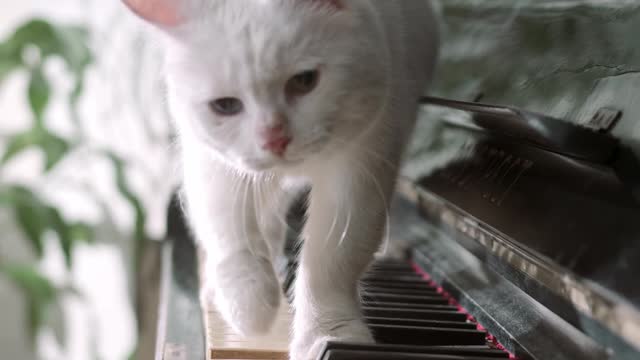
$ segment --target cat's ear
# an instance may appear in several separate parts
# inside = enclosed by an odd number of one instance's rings
[[[181,25],[184,21],[183,17],[180,13],[181,8],[181,4],[185,0],[122,0],[123,3],[133,12],[146,21],[154,25],[167,28],[175,27]]]

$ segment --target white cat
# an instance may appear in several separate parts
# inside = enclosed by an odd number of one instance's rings
[[[303,235],[305,240],[295,287],[295,316],[290,358],[297,360],[314,360],[325,341],[333,339],[370,342],[373,338],[362,320],[357,281],[371,261],[383,238],[388,208],[403,151],[417,115],[418,99],[431,79],[437,55],[437,28],[428,0],[123,0],[129,8],[160,30],[165,54],[169,105],[179,134],[183,163],[183,191],[188,215],[196,236],[208,256],[205,266],[209,280],[206,291],[229,323],[242,334],[258,334],[269,330],[279,305],[280,289],[272,262],[282,252],[285,230],[284,215],[299,186],[311,186],[309,216]]]

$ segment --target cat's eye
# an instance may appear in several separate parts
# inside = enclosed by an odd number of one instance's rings
[[[299,96],[307,94],[314,90],[318,83],[319,77],[319,71],[315,70],[309,70],[300,73],[290,78],[286,85],[286,89],[285,90],[288,96]]]
[[[228,97],[213,100],[209,102],[209,107],[211,110],[219,115],[226,116],[231,116],[236,115],[242,112],[244,108],[242,101],[236,98]]]

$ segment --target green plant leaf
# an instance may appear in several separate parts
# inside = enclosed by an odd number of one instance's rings
[[[83,223],[69,224],[62,218],[60,213],[54,207],[49,207],[51,224],[50,224],[51,228],[56,232],[64,255],[66,264],[69,269],[72,267],[72,252],[74,244],[79,241],[90,243],[93,241],[93,234],[89,226]]]
[[[39,258],[43,255],[43,251],[42,238],[47,229],[47,218],[48,214],[44,208],[36,206],[33,204],[14,204],[14,216],[23,233],[30,241],[30,242]]]
[[[87,45],[88,41],[88,31],[85,27],[77,26],[56,25],[42,19],[34,19],[25,23],[16,29],[14,33],[8,39],[3,42],[4,54],[20,58],[24,49],[28,46],[34,46],[39,49],[41,58],[57,55],[62,57],[72,72],[79,73],[92,61],[92,55],[90,50]]]
[[[0,191],[0,205],[8,206],[12,208],[15,219],[24,235],[30,242],[38,257],[42,256],[43,252],[42,237],[47,229],[48,217],[49,215],[46,209],[29,189],[19,186],[11,186]]]
[[[50,222],[51,228],[57,233],[61,248],[63,252],[67,268],[71,268],[72,264],[72,248],[74,241],[72,235],[71,228],[63,219],[58,211],[55,208],[51,207],[47,209],[49,210]]]
[[[134,234],[135,249],[134,250],[135,266],[137,269],[144,244],[147,239],[145,231],[146,218],[146,214],[140,201],[131,190],[126,182],[125,165],[124,161],[115,154],[113,152],[105,151],[105,155],[109,158],[114,167],[115,173],[116,185],[119,192],[131,206],[133,208],[135,217]]]
[[[53,56],[58,56],[62,58],[70,72],[74,73],[76,84],[73,93],[70,97],[70,104],[74,108],[81,91],[85,70],[93,61],[93,56],[88,44],[89,32],[85,27],[77,26],[56,25],[41,19],[34,19],[25,23],[16,29],[14,33],[0,44],[0,82],[8,74],[16,69],[27,65],[32,71],[28,94],[31,106],[37,121],[41,122],[43,113],[48,101],[50,90],[41,69],[46,59]],[[35,49],[38,56],[24,61],[23,55],[27,49]]]
[[[45,170],[50,170],[68,153],[70,146],[67,141],[41,128],[35,128],[26,132],[14,135],[8,141],[7,148],[0,161],[0,165],[4,165],[21,152],[30,147],[38,147],[44,152],[45,158]]]
[[[69,225],[70,235],[74,242],[79,242],[94,243],[95,234],[92,227],[84,223],[77,223]]]
[[[78,104],[80,97],[84,91],[84,87],[83,78],[78,78],[70,95],[68,101],[70,112],[70,116],[72,121],[76,127],[77,131],[81,133],[83,132],[83,125],[80,120],[78,112]]]
[[[4,165],[21,152],[25,150],[29,147],[36,145],[39,141],[37,132],[33,131],[26,132],[14,135],[8,139],[7,146],[2,158],[0,161],[0,165]]]
[[[58,295],[57,289],[37,270],[31,266],[11,264],[0,266],[0,273],[3,273],[15,286],[21,290],[27,303],[29,322],[29,329],[32,340],[38,331],[46,320],[49,308],[56,300]]]
[[[7,53],[5,47],[0,44],[0,85],[4,79],[7,75],[23,66],[21,59],[13,54]]]
[[[9,51],[20,54],[24,50],[25,46],[30,45],[35,46],[40,49],[42,57],[57,53],[56,50],[60,47],[59,42],[56,36],[54,27],[47,21],[40,19],[33,19],[18,27],[13,34],[5,42]]]
[[[38,66],[32,69],[28,90],[28,98],[31,109],[35,119],[39,126],[42,127],[43,118],[45,109],[49,101],[51,89],[49,84],[42,71],[42,68]]]
[[[43,136],[40,144],[38,144],[44,152],[46,158],[45,169],[47,171],[51,170],[68,152],[70,148],[69,143],[65,140],[61,138],[50,133]]]
[[[132,207],[135,214],[135,228],[134,235],[136,239],[142,239],[146,238],[144,231],[144,227],[146,220],[146,215],[143,207],[140,201],[130,189],[126,181],[125,166],[125,162],[112,152],[107,152],[107,156],[111,161],[115,171],[116,185],[119,192]]]
[[[64,255],[67,267],[70,268],[72,264],[72,254],[73,246],[77,241],[89,242],[93,242],[93,234],[90,227],[83,223],[77,223],[71,224],[65,221],[57,209],[41,200],[32,192],[26,188],[18,186],[12,186],[4,189],[0,189],[0,205],[12,208],[16,220],[22,232],[32,245],[36,253],[40,257],[43,253],[43,249],[42,240],[45,233],[50,230],[55,232],[57,236]]]
[[[54,28],[60,47],[57,52],[61,56],[62,56],[70,70],[76,74],[80,74],[83,73],[87,66],[92,63],[93,59],[92,53],[87,45],[89,36],[88,30],[84,27],[76,26],[56,26]]]

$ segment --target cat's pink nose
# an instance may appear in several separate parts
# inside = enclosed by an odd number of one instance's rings
[[[264,140],[263,149],[271,152],[278,156],[282,156],[285,152],[288,146],[291,141],[290,137],[286,135],[284,125],[278,125],[273,127],[270,127],[262,131],[262,136]]]

